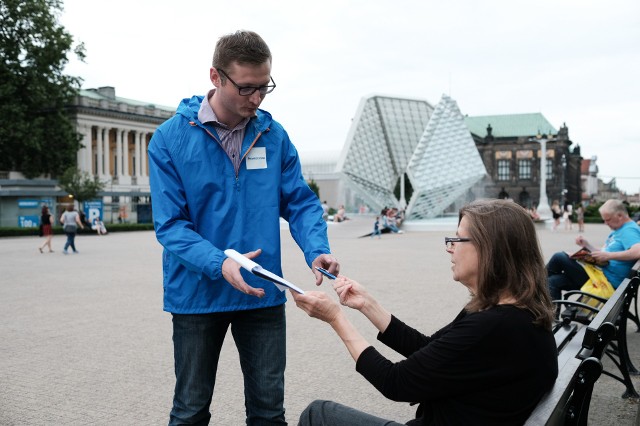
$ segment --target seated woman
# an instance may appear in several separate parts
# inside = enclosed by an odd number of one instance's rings
[[[342,340],[356,363],[356,370],[387,398],[397,401],[420,404],[415,418],[406,423],[410,425],[514,425],[524,423],[545,392],[551,389],[558,373],[556,344],[551,329],[554,311],[547,289],[545,268],[534,225],[525,209],[508,200],[475,201],[460,210],[457,237],[445,239],[447,252],[451,255],[453,278],[468,288],[472,298],[452,323],[428,337],[405,324],[387,311],[357,282],[340,275],[333,285],[341,304],[360,311],[379,330],[378,339],[407,358],[399,362],[391,362],[366,341],[348,319],[340,305],[323,292],[307,292],[303,295],[292,293],[297,305],[311,316],[329,323]],[[376,417],[332,401],[313,401],[302,413],[299,425],[397,425],[402,424]]]
[[[96,231],[98,235],[105,235],[107,234],[107,230],[105,225],[103,221],[99,220],[101,219],[97,217],[93,219],[93,223],[91,227],[92,229]]]
[[[338,209],[334,216],[334,222],[341,222],[349,219],[346,216],[346,211],[344,205],[341,205]]]

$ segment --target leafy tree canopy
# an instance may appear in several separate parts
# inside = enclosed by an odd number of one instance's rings
[[[0,0],[0,170],[19,170],[29,178],[44,174],[59,175],[70,166],[75,165],[77,151],[80,147],[80,138],[65,110],[79,90],[82,79],[64,75],[63,70],[68,61],[67,55],[72,51],[73,37],[58,23],[58,17],[63,9],[61,0]],[[79,59],[84,60],[84,46],[81,42],[73,51]]]
[[[95,177],[86,172],[81,171],[72,166],[64,172],[58,181],[59,185],[69,194],[73,196],[75,200],[81,203],[84,201],[90,200],[98,198],[98,193],[104,189],[104,184]]]
[[[314,181],[316,180],[311,179],[311,180],[307,182],[311,190],[315,193],[318,198],[320,198],[319,193],[319,189],[320,191],[318,184]]]

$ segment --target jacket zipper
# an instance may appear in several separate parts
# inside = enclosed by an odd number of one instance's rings
[[[251,150],[258,140],[262,134],[262,131],[260,131],[247,150],[240,160],[240,165],[246,156]],[[210,136],[222,147],[221,141],[212,134],[209,130],[204,127],[199,126],[204,129],[206,133]],[[239,170],[235,174],[236,183],[235,181],[236,190],[239,191]],[[191,121],[188,123],[193,126],[197,125],[195,122]],[[265,129],[268,133],[269,128]],[[224,147],[223,150],[224,152]]]

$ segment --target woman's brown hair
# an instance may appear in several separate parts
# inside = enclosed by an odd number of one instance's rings
[[[459,213],[459,221],[463,216],[467,218],[469,236],[478,253],[478,281],[476,293],[466,307],[470,311],[481,311],[497,305],[502,295],[514,297],[516,306],[529,310],[534,316],[534,323],[550,330],[554,316],[554,310],[548,290],[546,269],[533,221],[524,208],[512,201],[504,200],[477,200],[462,208]]]

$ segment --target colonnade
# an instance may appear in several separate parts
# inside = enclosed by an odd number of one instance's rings
[[[131,128],[107,126],[101,124],[79,123],[77,131],[82,134],[82,147],[78,152],[78,166],[80,170],[95,176],[102,181],[122,185],[148,185],[147,147],[154,129]]]

